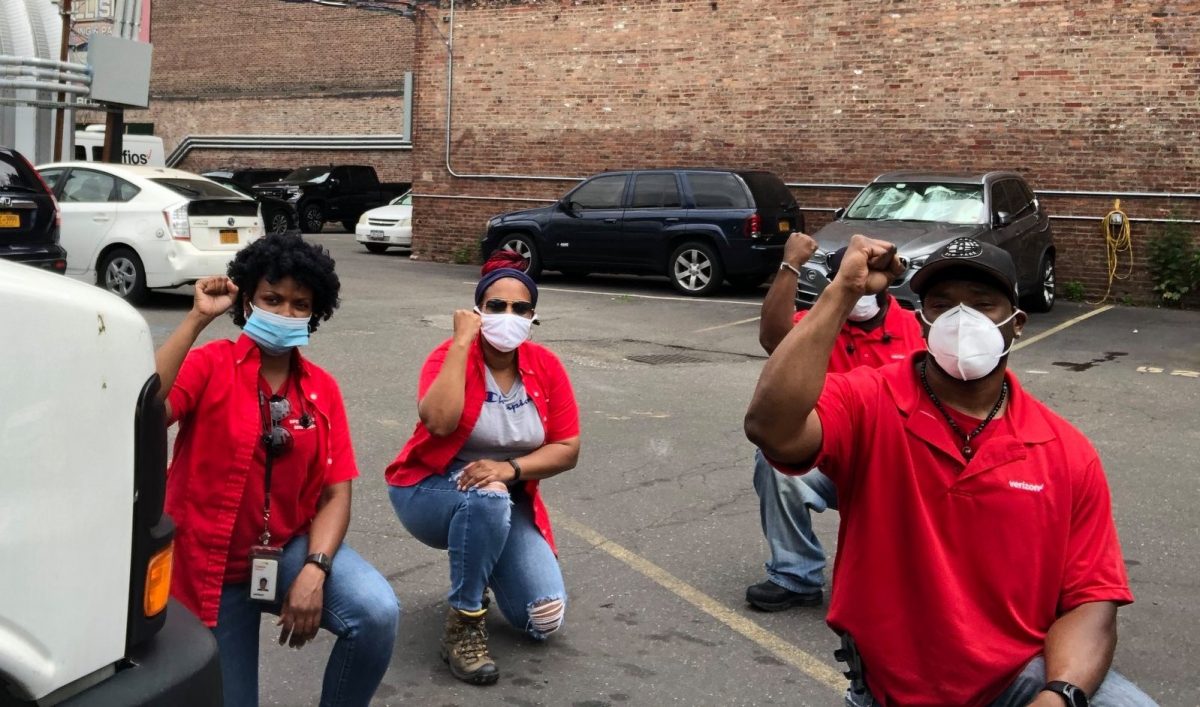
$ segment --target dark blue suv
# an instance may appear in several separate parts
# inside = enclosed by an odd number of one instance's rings
[[[736,287],[753,288],[763,284],[779,267],[784,243],[791,231],[803,231],[804,223],[796,199],[778,176],[766,171],[702,169],[606,172],[587,179],[551,206],[508,213],[490,219],[481,249],[485,258],[500,248],[515,251],[530,261],[528,270],[535,278],[545,269],[576,275],[601,272],[667,276],[678,291],[691,296],[711,295],[726,280]]]

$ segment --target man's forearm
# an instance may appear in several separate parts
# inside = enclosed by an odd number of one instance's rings
[[[780,268],[763,302],[759,327],[759,343],[768,355],[772,354],[792,328],[795,311],[795,297],[797,286],[797,275],[788,268]]]
[[[1045,639],[1045,656],[1047,681],[1066,681],[1082,689],[1089,695],[1094,695],[1110,668],[1117,641],[1116,617],[1117,607],[1113,602],[1094,602],[1081,605],[1061,616],[1051,627]]]
[[[835,282],[826,288],[806,317],[789,332],[765,365],[746,416],[746,430],[748,437],[767,452],[786,448],[798,439],[822,391],[831,353],[843,326],[859,295]]]

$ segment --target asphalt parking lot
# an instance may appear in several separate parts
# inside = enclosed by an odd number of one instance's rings
[[[438,657],[448,571],[443,553],[422,546],[403,531],[388,502],[383,472],[413,429],[418,370],[427,353],[450,334],[452,311],[470,306],[478,267],[412,262],[404,252],[370,255],[348,234],[311,236],[332,250],[343,285],[343,306],[315,336],[307,354],[337,377],[346,399],[360,469],[348,541],[389,579],[404,607],[393,663],[374,703],[397,704],[603,707],[607,705],[839,705],[844,687],[832,657],[835,636],[823,624],[823,608],[767,614],[751,611],[743,601],[745,587],[764,578],[765,551],[751,479],[753,447],[743,437],[741,420],[765,356],[758,347],[756,318],[763,293],[699,300],[678,298],[665,280],[593,277],[572,282],[548,273],[543,282],[535,338],[560,354],[573,378],[583,421],[583,452],[579,468],[542,485],[555,525],[569,596],[567,626],[547,644],[537,645],[494,618],[492,650],[503,676],[493,688],[470,687],[452,678]],[[1010,364],[1028,389],[1081,429],[1099,449],[1110,478],[1117,522],[1137,603],[1120,611],[1120,641],[1114,666],[1165,706],[1200,706],[1195,656],[1200,655],[1199,492],[1200,313],[1124,308],[1104,309],[1062,303],[1049,315],[1034,316]],[[262,649],[262,704],[314,705],[332,638],[325,634],[300,652],[274,645],[275,629],[264,619]],[[160,343],[191,305],[189,294],[156,292],[143,311]],[[815,527],[831,553],[835,548],[837,515],[819,515]],[[225,318],[206,331],[206,338],[237,335]],[[673,356],[674,363],[651,365],[631,358]]]

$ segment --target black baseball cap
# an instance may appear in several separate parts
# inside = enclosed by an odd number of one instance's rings
[[[828,279],[832,280],[836,275],[840,267],[841,262],[844,256],[847,251],[848,247],[842,247],[837,250],[827,254],[825,263],[828,271]]]
[[[972,280],[983,279],[991,282],[1007,295],[1015,307],[1018,303],[1017,275],[1015,265],[1009,253],[997,246],[972,238],[964,237],[955,239],[928,257],[926,263],[912,277],[909,288],[920,297],[924,298],[926,290],[937,281],[947,279],[938,275],[952,276],[954,270],[963,279]]]

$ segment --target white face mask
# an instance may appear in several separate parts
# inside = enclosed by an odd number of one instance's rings
[[[860,322],[867,321],[875,317],[881,309],[876,295],[865,295],[858,300],[849,316],[850,321]]]
[[[499,351],[505,353],[512,351],[526,341],[531,340],[531,328],[534,320],[510,313],[493,314],[481,313],[481,331],[486,341]]]
[[[927,346],[939,367],[955,378],[966,381],[976,380],[986,376],[996,369],[1001,358],[1007,354],[1012,346],[1006,349],[1000,327],[1012,320],[1020,310],[1016,310],[1009,318],[997,324],[980,312],[965,305],[960,304],[946,311],[931,323],[925,317],[923,311],[919,313],[921,318],[930,328],[927,338]]]

